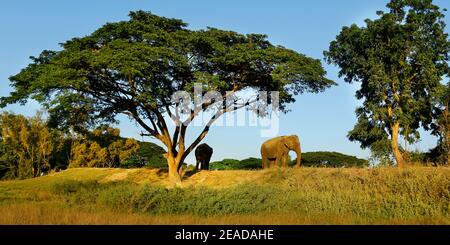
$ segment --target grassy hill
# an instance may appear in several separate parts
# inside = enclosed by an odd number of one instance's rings
[[[450,168],[436,168],[416,167],[403,170],[392,168],[349,168],[345,169],[319,168],[281,169],[258,171],[247,171],[241,170],[189,172],[185,175],[182,187],[172,187],[167,181],[167,172],[159,169],[107,169],[87,168],[71,169],[41,177],[32,179],[0,182],[0,224],[179,224],[370,224],[450,224]]]

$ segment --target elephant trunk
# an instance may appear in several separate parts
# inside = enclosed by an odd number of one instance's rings
[[[300,144],[298,144],[298,148],[297,146],[295,150],[297,156],[296,163],[296,165],[294,166],[299,167],[301,166],[301,151]]]

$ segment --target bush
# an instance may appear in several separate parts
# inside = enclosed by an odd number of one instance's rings
[[[50,189],[52,193],[60,195],[68,195],[77,193],[84,190],[95,191],[99,186],[98,182],[94,180],[85,181],[69,180],[63,180],[63,181],[52,184]]]
[[[341,153],[333,152],[307,152],[302,154],[302,166],[313,167],[366,167],[369,165],[367,160],[357,158],[353,156],[346,155]],[[210,165],[212,170],[245,170],[262,169],[262,160],[259,158],[248,158],[243,160],[229,159],[225,159],[221,161],[212,162]],[[288,164],[293,167],[296,162],[296,158]]]
[[[341,153],[335,152],[305,152],[307,153],[302,153],[301,158],[301,162],[302,166],[313,167],[331,167],[335,168],[342,167],[365,167],[369,166],[369,162],[364,159],[360,159],[354,156],[346,155]],[[295,165],[296,159],[291,162],[291,165]]]
[[[262,163],[261,159],[257,158],[248,158],[243,160],[229,159],[225,159],[221,161],[212,162],[209,167],[213,170],[248,170],[259,169],[262,167]]]
[[[222,161],[218,161],[210,163],[210,166],[211,170],[229,170],[240,169],[240,164],[239,166],[240,161],[235,159],[223,159]]]
[[[248,159],[241,160],[239,166],[240,164],[240,169],[261,169],[262,167],[262,160],[258,158],[246,158]]]

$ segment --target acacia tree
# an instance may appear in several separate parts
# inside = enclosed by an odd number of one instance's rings
[[[363,107],[357,108],[356,112],[358,120],[354,128],[348,135],[349,139],[359,141],[363,148],[369,147],[373,150],[380,149],[389,149],[393,154],[398,166],[402,167],[406,164],[398,143],[400,133],[409,143],[419,139],[418,128],[422,127],[429,130],[433,120],[433,110],[437,109],[433,99],[439,90],[443,76],[448,74],[449,70],[448,66],[450,46],[448,35],[445,31],[444,16],[439,7],[432,4],[432,0],[392,0],[387,6],[390,12],[377,11],[379,18],[375,20],[366,20],[366,26],[362,27],[355,25],[344,27],[335,40],[331,42],[329,50],[324,52],[327,61],[340,67],[339,77],[344,77],[346,82],[361,82],[361,87],[356,93],[356,98],[364,100]]]
[[[180,169],[185,158],[206,135],[213,122],[223,114],[244,107],[249,107],[254,101],[249,100],[230,106],[218,107],[199,136],[188,145],[185,138],[187,127],[200,112],[212,108],[212,100],[203,102],[195,108],[188,111],[186,121],[181,121],[177,116],[179,103],[174,103],[171,97],[176,91],[192,91],[194,83],[200,83],[205,91],[216,90],[224,100],[231,96],[236,96],[236,92],[251,89],[255,91],[278,91],[280,109],[286,113],[285,104],[295,102],[294,95],[305,92],[319,92],[335,83],[325,77],[326,73],[319,61],[280,46],[273,46],[264,35],[254,34],[243,35],[235,32],[211,28],[195,31],[187,29],[187,25],[182,20],[159,17],[148,12],[138,11],[130,13],[130,20],[116,23],[108,23],[86,37],[72,39],[62,44],[62,51],[44,51],[37,57],[31,57],[33,62],[20,72],[10,78],[14,91],[7,97],[2,98],[1,105],[18,102],[23,103],[29,98],[35,99],[43,104],[49,112],[51,120],[58,126],[87,127],[104,122],[115,122],[116,114],[126,114],[146,131],[143,135],[154,137],[162,142],[167,148],[167,161],[169,168],[169,176],[172,181],[180,181]],[[174,132],[169,133],[167,118],[174,119],[175,127]],[[240,98],[233,98],[235,102]]]

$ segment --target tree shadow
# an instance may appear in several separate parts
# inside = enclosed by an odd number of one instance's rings
[[[201,172],[201,170],[190,169],[188,170],[184,170],[184,172],[182,172],[181,177],[182,181],[187,180],[191,177],[195,175],[196,174]],[[156,175],[160,178],[167,178],[168,176],[168,168],[160,168],[156,171]]]
[[[168,169],[166,168],[158,168],[157,172],[156,170],[156,175],[159,177],[164,178],[162,177],[167,177],[168,173]]]
[[[195,170],[196,169],[192,170],[186,170],[183,175],[182,178],[183,180],[188,179],[194,175],[201,172],[200,170]]]

